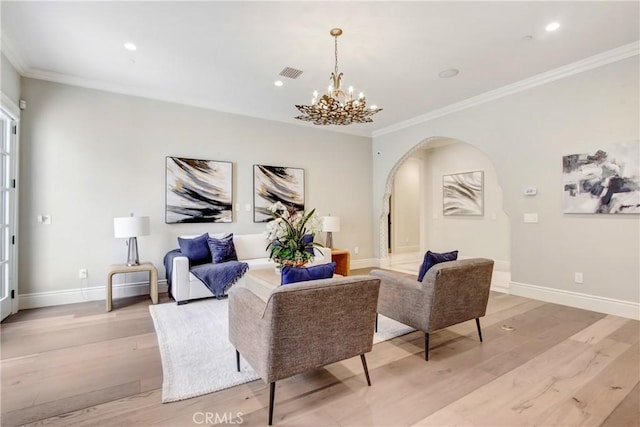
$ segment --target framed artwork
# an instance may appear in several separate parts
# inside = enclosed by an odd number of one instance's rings
[[[270,213],[269,208],[273,203],[280,202],[286,206],[290,212],[304,211],[304,203],[305,199],[304,188],[304,169],[287,167],[283,167],[260,165],[254,165],[254,222],[268,222],[273,219]]]
[[[479,216],[483,215],[483,171],[468,172],[443,175],[443,216]]]
[[[165,220],[166,224],[183,223],[205,223],[210,222],[231,223],[233,219],[232,210],[232,163],[209,160],[202,160],[174,157],[166,157],[166,205]]]
[[[563,156],[563,213],[612,214],[640,214],[640,141],[628,141],[612,144],[608,151],[598,150],[591,154],[573,154]]]

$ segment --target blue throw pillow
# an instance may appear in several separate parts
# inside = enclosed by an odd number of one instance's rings
[[[211,254],[208,243],[209,235],[206,233],[202,235],[194,238],[182,238],[178,237],[178,243],[180,248],[180,252],[188,258],[190,262],[190,265],[196,265],[211,262]]]
[[[331,278],[333,277],[335,271],[336,263],[332,262],[327,264],[322,264],[305,268],[289,267],[285,267],[282,269],[281,280],[282,278],[281,284],[284,285],[299,282],[322,279]]]
[[[233,233],[220,239],[209,237],[208,242],[209,249],[211,253],[212,261],[214,263],[220,263],[230,261],[236,261],[238,260],[235,248],[233,241]]]
[[[457,260],[458,250],[444,253],[436,253],[429,251],[425,254],[423,262],[420,268],[417,281],[421,282],[429,269],[434,265],[438,263]]]
[[[314,253],[313,245],[312,244],[314,240],[314,236],[311,234],[308,234],[304,235],[302,240],[305,245],[305,250],[313,255]]]

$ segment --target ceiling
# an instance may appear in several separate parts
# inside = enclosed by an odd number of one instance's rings
[[[367,136],[384,128],[486,92],[639,40],[639,1],[552,2],[459,2],[356,2],[206,2],[133,2],[1,1],[2,50],[22,75],[32,77],[308,126],[315,126],[292,118],[298,114],[294,104],[309,104],[314,90],[325,91],[334,65],[333,39],[328,31],[335,26],[345,30],[339,41],[339,64],[344,86],[352,85],[366,94],[368,102],[384,109],[373,117],[374,123],[328,128],[332,130]],[[296,80],[277,76],[286,66],[304,71]],[[446,79],[438,77],[438,73],[451,67],[461,70],[457,77]],[[545,32],[545,26],[554,20],[562,25],[556,32]],[[123,49],[126,41],[138,46],[134,52]],[[285,82],[281,88],[273,84],[278,78]]]

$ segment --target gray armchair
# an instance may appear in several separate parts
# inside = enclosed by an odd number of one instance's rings
[[[485,315],[490,289],[494,261],[489,259],[474,258],[440,263],[430,268],[421,282],[405,274],[383,270],[373,270],[370,274],[381,279],[380,292],[378,303],[378,313],[424,332],[425,336],[425,361],[429,356],[429,334],[434,331],[475,318],[479,339],[482,343],[482,337],[479,318]]]
[[[270,387],[269,424],[272,425],[275,388],[276,381],[316,368],[342,360],[360,355],[367,382],[371,386],[364,353],[371,352],[372,347],[380,280],[370,276],[351,276],[290,284],[276,288],[270,295],[266,303],[247,287],[233,287],[229,293],[229,339],[236,349],[237,370],[240,370],[240,353]]]

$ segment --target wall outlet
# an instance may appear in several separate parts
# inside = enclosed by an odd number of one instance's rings
[[[359,248],[357,245],[354,249],[354,254],[359,254]]]
[[[575,283],[580,284],[584,283],[583,282],[583,273],[581,272],[575,272],[574,275],[574,279]]]
[[[79,279],[87,279],[88,277],[88,270],[85,268],[79,270]]]

